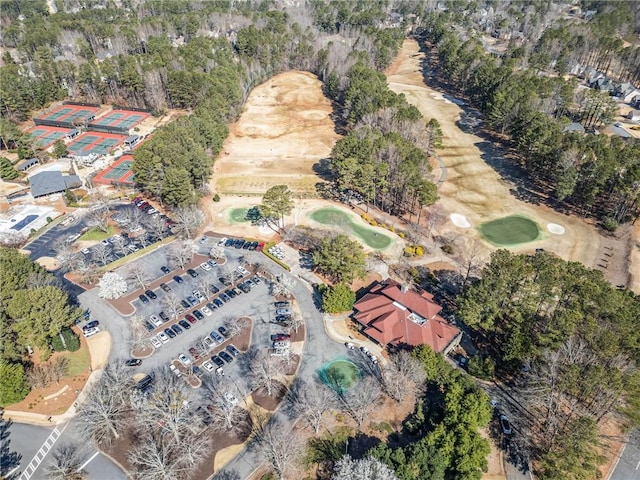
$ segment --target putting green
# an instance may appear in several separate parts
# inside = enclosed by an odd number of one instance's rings
[[[360,376],[358,368],[354,363],[346,359],[337,359],[323,365],[319,370],[318,375],[322,382],[335,391],[339,393],[345,392],[347,390],[355,383]]]
[[[353,235],[370,247],[376,250],[381,250],[386,248],[393,242],[392,238],[374,229],[364,225],[364,223],[360,218],[356,219],[352,216],[334,207],[326,207],[314,211],[309,214],[309,218],[321,224],[337,226],[345,229],[349,233]]]
[[[249,210],[248,208],[232,208],[227,211],[227,218],[229,223],[233,224],[244,223],[249,221],[247,214]]]
[[[495,245],[500,246],[511,246],[529,242],[542,238],[542,232],[537,223],[523,216],[517,215],[510,216],[486,222],[480,225],[478,229],[483,238]]]

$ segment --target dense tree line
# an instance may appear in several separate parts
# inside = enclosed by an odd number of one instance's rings
[[[458,317],[474,331],[478,340],[496,361],[500,370],[515,376],[519,391],[518,398],[528,409],[520,421],[536,449],[534,454],[544,478],[553,478],[553,471],[575,472],[577,458],[593,458],[593,464],[579,466],[594,472],[598,465],[595,449],[597,445],[597,423],[612,413],[622,413],[636,424],[640,418],[640,370],[636,367],[640,356],[640,336],[636,325],[640,309],[640,300],[630,291],[613,287],[599,271],[591,270],[578,263],[565,261],[552,255],[541,253],[532,256],[512,254],[504,249],[492,254],[491,262],[484,268],[481,279],[470,286],[460,299]],[[578,437],[583,441],[579,448],[569,440]]]
[[[400,480],[410,480],[418,478],[458,479],[480,479],[483,471],[487,470],[488,441],[481,436],[477,429],[486,426],[491,418],[491,407],[485,393],[479,389],[472,379],[449,365],[443,357],[424,345],[413,351],[413,356],[419,360],[426,373],[427,381],[426,392],[417,404],[414,413],[404,420],[402,433],[411,437],[413,441],[402,447],[393,447],[383,443],[369,451],[369,454],[390,466]]]
[[[430,44],[437,46],[437,70],[442,81],[472,101],[486,116],[489,126],[509,139],[538,188],[551,189],[557,200],[565,202],[583,214],[596,216],[613,224],[629,221],[638,214],[638,186],[640,167],[640,142],[601,135],[582,135],[563,131],[570,121],[580,121],[587,128],[599,128],[611,122],[617,110],[614,101],[604,92],[576,88],[577,80],[537,75],[535,71],[521,68],[522,49],[513,48],[500,58],[487,53],[480,41],[475,38],[462,40],[457,32],[446,29],[448,19],[442,15],[432,15],[428,21],[424,33]]]
[[[0,363],[4,373],[0,377],[0,390],[4,404],[21,400],[28,392],[23,364],[27,345],[42,350],[42,356],[46,359],[50,354],[49,345],[54,337],[65,327],[69,326],[79,315],[79,310],[71,306],[67,295],[57,284],[55,278],[45,270],[26,256],[12,249],[0,248]]]

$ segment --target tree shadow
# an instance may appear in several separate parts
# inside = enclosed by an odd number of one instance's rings
[[[10,420],[5,420],[2,416],[2,409],[0,409],[0,473],[4,479],[8,472],[19,466],[22,458],[22,455],[14,451],[11,451],[9,446],[10,442],[9,437],[11,432],[9,430],[14,421]],[[17,475],[21,472],[17,472],[10,477],[5,478],[17,478]]]
[[[325,181],[333,181],[333,176],[331,171],[330,162],[330,158],[321,158],[317,163],[313,164],[312,169],[316,175]]]

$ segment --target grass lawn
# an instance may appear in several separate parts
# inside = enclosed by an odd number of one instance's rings
[[[87,371],[90,365],[90,356],[88,348],[85,343],[78,351],[74,352],[69,352],[63,356],[69,360],[68,372],[68,376],[75,376]]]
[[[96,227],[93,227],[90,229],[83,235],[78,240],[85,241],[97,241],[105,239],[113,235],[115,231],[113,226],[109,225],[107,234]]]

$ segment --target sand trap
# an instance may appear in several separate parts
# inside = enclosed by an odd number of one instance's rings
[[[547,230],[551,233],[557,235],[563,235],[565,232],[565,228],[562,226],[558,224],[552,223],[548,223],[547,226]]]
[[[450,218],[453,224],[458,227],[463,228],[469,228],[472,226],[471,225],[465,216],[460,214],[455,214],[455,213],[450,215]]]

